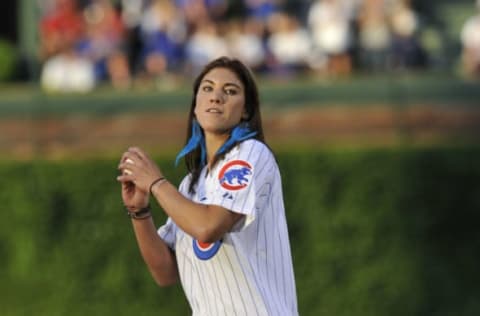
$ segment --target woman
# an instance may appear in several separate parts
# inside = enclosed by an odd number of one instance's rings
[[[122,183],[122,199],[131,218],[141,253],[152,275],[160,286],[174,284],[179,277],[194,315],[297,315],[297,301],[289,242],[282,195],[280,174],[274,157],[264,142],[261,122],[257,87],[249,70],[239,61],[223,57],[213,61],[205,67],[194,83],[194,93],[189,115],[189,131],[187,144],[176,159],[185,158],[189,174],[183,179],[178,190],[164,178],[162,172],[145,152],[138,148],[130,148],[122,156],[119,168],[123,172],[117,179]],[[154,197],[168,216],[166,224],[156,230],[148,207],[150,194]]]

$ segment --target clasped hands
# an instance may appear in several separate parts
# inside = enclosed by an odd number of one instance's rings
[[[132,211],[139,210],[148,205],[150,193],[150,185],[164,176],[154,161],[141,149],[137,147],[130,147],[127,151],[122,154],[118,168],[121,173],[116,179],[122,184],[122,199],[126,208]]]

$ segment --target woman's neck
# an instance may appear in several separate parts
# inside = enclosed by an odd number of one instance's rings
[[[227,140],[229,136],[228,132],[227,134],[205,134],[205,140],[207,155],[207,164],[210,169],[211,163],[212,163],[215,156],[215,155],[220,148]]]

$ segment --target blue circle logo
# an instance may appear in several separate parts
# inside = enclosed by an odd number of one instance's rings
[[[234,191],[243,189],[247,187],[252,177],[253,173],[253,168],[248,162],[241,160],[235,160],[229,162],[223,166],[219,173],[218,178],[220,185],[227,190]]]
[[[221,245],[222,241],[220,240],[213,243],[204,243],[200,242],[195,239],[193,239],[193,248],[194,252],[197,257],[198,258],[202,260],[208,260],[214,256],[218,251]]]

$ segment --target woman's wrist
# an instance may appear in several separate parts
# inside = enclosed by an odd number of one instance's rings
[[[150,206],[150,204],[148,204],[144,207],[142,207],[137,209],[129,207],[126,207],[127,215],[129,217],[132,219],[137,219],[135,220],[142,219],[146,219],[151,217],[152,216]]]
[[[159,186],[168,180],[163,176],[158,178],[153,181],[152,182],[149,187],[149,191],[152,196],[154,188]]]

